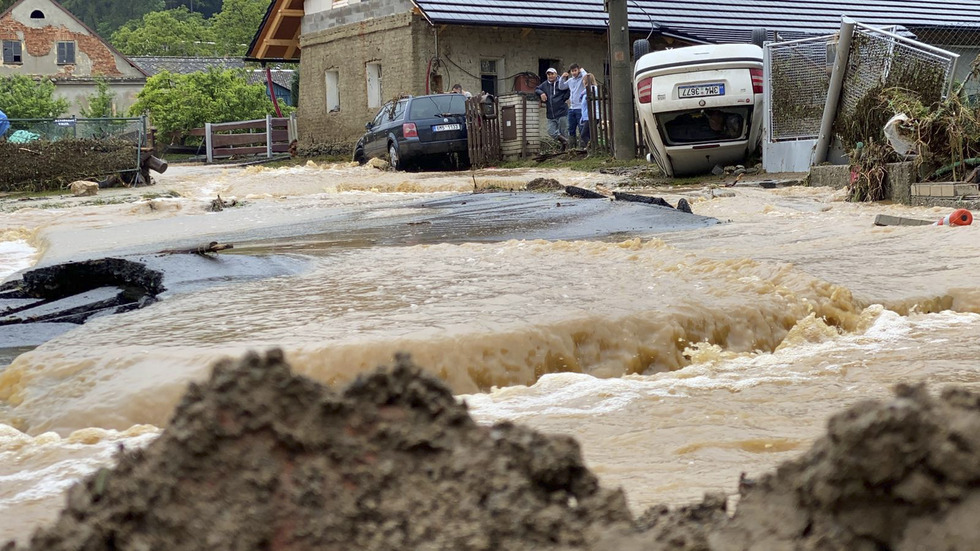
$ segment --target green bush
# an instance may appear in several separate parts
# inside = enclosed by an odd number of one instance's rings
[[[153,124],[165,136],[173,136],[186,133],[207,123],[217,123],[259,119],[274,113],[274,108],[266,93],[266,88],[261,84],[248,84],[244,72],[239,70],[212,70],[207,72],[179,75],[164,71],[150,78],[131,110],[134,117],[148,112]]]
[[[50,118],[62,116],[69,109],[69,102],[62,98],[54,98],[55,86],[51,80],[45,79],[36,80],[30,77],[21,75],[14,75],[0,78],[0,107],[10,119]]]

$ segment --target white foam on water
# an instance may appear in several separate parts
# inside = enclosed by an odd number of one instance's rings
[[[11,241],[0,241],[0,281],[5,278],[22,270],[29,268],[34,264],[37,250],[24,240],[13,240]]]
[[[963,324],[980,324],[980,315],[946,312],[910,318],[873,306],[867,313],[875,318],[864,332],[843,335],[823,342],[804,342],[781,348],[774,352],[720,357],[716,359],[693,364],[677,371],[647,375],[630,375],[618,378],[603,379],[584,374],[565,373],[545,375],[533,385],[493,389],[490,393],[459,396],[468,404],[473,415],[482,422],[515,421],[536,416],[594,416],[620,411],[636,401],[659,397],[663,401],[682,399],[696,393],[727,391],[735,393],[760,385],[806,384],[816,377],[836,375],[842,371],[841,361],[860,356],[871,356],[885,349],[894,349],[901,343],[907,343],[914,335]]]

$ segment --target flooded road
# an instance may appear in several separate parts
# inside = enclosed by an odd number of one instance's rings
[[[273,170],[177,167],[152,192],[173,191],[175,196],[124,200],[127,190],[103,192],[103,203],[8,210],[0,227],[18,260],[5,270],[110,254],[138,254],[214,240],[234,241],[240,253],[301,263],[286,271],[185,289],[141,311],[100,318],[20,355],[0,373],[0,538],[28,536],[33,527],[54,517],[68,483],[106,462],[117,445],[142,446],[163,426],[188,382],[206,377],[212,360],[256,348],[281,346],[295,369],[322,382],[342,383],[407,350],[417,362],[448,382],[481,421],[516,420],[545,431],[573,435],[582,443],[587,461],[607,486],[624,486],[634,511],[659,503],[685,503],[710,490],[734,491],[740,473],[758,474],[805,449],[820,432],[828,415],[863,398],[884,396],[896,382],[975,383],[980,301],[974,275],[980,263],[980,228],[873,228],[876,213],[938,219],[943,212],[894,206],[845,204],[828,189],[736,189],[733,197],[713,197],[699,189],[659,192],[673,203],[684,193],[702,219],[650,206],[576,200],[555,194],[506,193],[542,174],[573,185],[615,184],[616,176],[563,172],[505,172],[404,175],[336,165]],[[206,202],[218,194],[247,204],[218,213],[204,212]],[[471,194],[475,182],[495,192]]]

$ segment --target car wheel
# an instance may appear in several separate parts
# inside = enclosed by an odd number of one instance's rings
[[[362,148],[357,148],[354,152],[353,157],[353,161],[356,162],[360,165],[364,165],[367,161]]]
[[[389,144],[389,161],[392,169],[397,170],[401,170],[403,167],[401,160],[399,156],[397,145],[394,141]]]

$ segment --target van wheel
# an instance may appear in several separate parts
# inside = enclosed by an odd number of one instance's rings
[[[397,170],[402,170],[403,166],[399,156],[397,144],[393,142],[389,143],[389,161],[392,169]]]
[[[641,39],[634,41],[633,46],[634,62],[638,60],[651,51],[651,46],[649,40]]]
[[[751,43],[756,46],[763,47],[768,38],[768,33],[766,28],[753,28],[751,36]]]
[[[357,148],[354,152],[353,157],[353,161],[358,163],[360,165],[366,164],[367,160],[365,156],[362,148]]]

